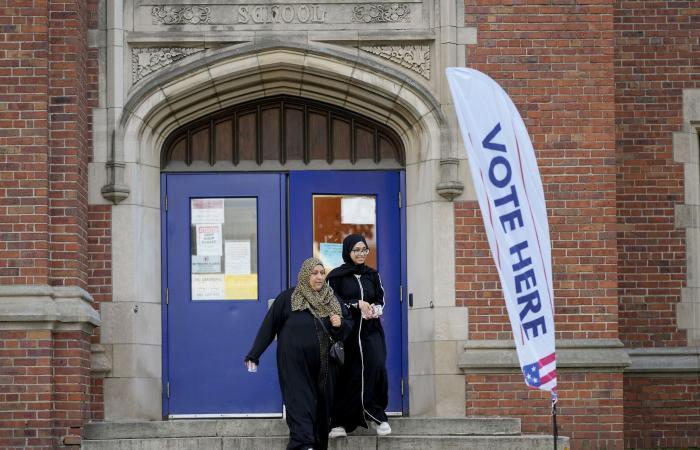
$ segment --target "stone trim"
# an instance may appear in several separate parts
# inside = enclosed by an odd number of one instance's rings
[[[80,330],[90,333],[96,327],[100,325],[100,315],[93,307],[94,301],[88,292],[76,286],[14,285],[0,286],[0,329],[12,330],[25,329]]]
[[[145,77],[177,61],[195,53],[204,51],[204,48],[182,47],[158,47],[154,48],[131,48],[132,78],[132,83],[135,84]]]
[[[679,348],[644,348],[628,349],[627,351],[631,361],[631,365],[625,368],[625,374],[644,373],[642,374],[655,373],[700,373],[700,347],[681,347]]]
[[[371,46],[360,46],[359,48],[364,51],[370,53],[398,64],[415,72],[429,80],[430,78],[430,47],[427,45],[401,45],[389,46],[373,45]]]
[[[323,94],[324,101],[365,115],[392,128],[398,133],[406,148],[415,148],[415,139],[426,139],[421,144],[440,154],[441,159],[449,158],[450,140],[446,117],[436,98],[423,86],[407,79],[405,73],[377,63],[358,54],[349,54],[345,51],[312,44],[299,44],[272,39],[263,43],[238,45],[209,51],[190,64],[177,61],[137,84],[123,108],[124,113],[114,137],[114,148],[105,164],[107,171],[107,182],[101,189],[103,198],[116,204],[128,199],[132,186],[127,184],[124,166],[127,161],[125,147],[141,147],[135,142],[125,143],[134,136],[129,127],[150,128],[150,122],[158,123],[158,132],[140,138],[150,140],[148,147],[159,150],[163,139],[180,124],[193,120],[215,110],[262,95],[296,93],[313,99]],[[284,64],[290,80],[282,87],[277,87],[274,80],[280,64]],[[197,89],[198,108],[190,107],[180,91],[183,85],[189,93]],[[457,173],[446,169],[453,165],[440,166],[442,182]],[[239,65],[249,70],[238,72],[235,82],[227,71]],[[247,88],[232,90],[219,85],[231,86],[234,82]],[[457,191],[461,187],[461,181],[454,179],[450,182]],[[247,87],[253,82],[253,90]],[[365,108],[358,109],[358,103]]]
[[[112,360],[111,356],[107,351],[107,347],[100,344],[91,344],[91,376],[97,378],[103,378],[112,370]]]
[[[357,23],[386,23],[409,22],[411,10],[409,4],[403,3],[377,3],[375,4],[358,5],[353,8],[353,13],[352,22]]]
[[[684,204],[675,204],[675,226],[686,230],[686,287],[682,288],[681,295],[681,302],[676,305],[676,313],[678,328],[687,331],[688,346],[692,348],[700,345],[700,160],[699,156],[700,146],[700,89],[684,89],[683,94],[683,130],[673,133],[673,147],[674,161],[684,164],[684,185],[685,193]],[[647,367],[647,363],[643,363],[641,367]]]
[[[621,371],[631,364],[630,358],[625,351],[623,343],[616,339],[592,339],[588,340],[560,340],[556,342],[557,354],[557,369],[576,369],[580,371],[596,372],[605,371]],[[510,341],[483,340],[485,341],[467,341],[464,346],[465,351],[460,357],[459,366],[465,373],[488,373],[519,372],[520,368],[514,344]]]
[[[153,24],[175,25],[186,24],[208,24],[212,22],[211,8],[204,6],[195,6],[197,5],[177,7],[179,6],[168,6],[163,5],[152,7],[151,15]]]

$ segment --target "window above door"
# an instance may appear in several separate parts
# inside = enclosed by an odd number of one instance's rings
[[[293,162],[306,165],[316,162],[334,166],[344,163],[354,165],[361,162],[363,167],[381,164],[382,168],[402,168],[405,164],[405,154],[400,138],[392,130],[376,121],[328,104],[290,96],[276,96],[245,103],[216,113],[181,127],[171,134],[165,143],[161,157],[161,170],[186,170],[191,167],[240,166],[261,165],[272,162],[280,166],[286,166]]]

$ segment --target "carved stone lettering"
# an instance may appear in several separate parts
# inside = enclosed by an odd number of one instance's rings
[[[250,5],[238,7],[237,19],[239,24],[270,24],[291,23],[300,24],[311,23],[325,23],[326,17],[326,10],[323,6],[308,4],[288,4],[284,5]]]
[[[191,48],[184,47],[180,48],[132,48],[132,79],[134,84],[143,78],[189,55],[203,51],[203,48]]]
[[[410,9],[408,4],[398,3],[381,3],[375,4],[358,5],[353,8],[353,14],[352,21],[358,23],[378,23],[401,22],[408,22],[410,17]]]
[[[202,6],[184,6],[180,7],[164,6],[154,6],[151,12],[153,24],[175,25],[180,24],[207,24],[211,23],[211,8]]]

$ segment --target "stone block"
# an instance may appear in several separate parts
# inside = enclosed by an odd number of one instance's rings
[[[113,378],[109,377],[104,379],[104,390],[105,420],[109,421],[162,420],[162,413],[161,382],[160,378]]]

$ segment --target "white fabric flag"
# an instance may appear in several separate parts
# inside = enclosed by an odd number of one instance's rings
[[[513,332],[520,364],[528,387],[550,391],[556,401],[557,390],[551,250],[548,222],[543,188],[532,144],[523,121],[509,96],[493,79],[476,70],[464,68],[448,68],[446,71],[490,247],[499,275]]]

